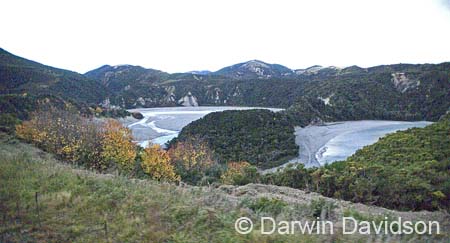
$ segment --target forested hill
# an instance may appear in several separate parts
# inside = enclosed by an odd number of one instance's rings
[[[450,62],[434,65],[409,65],[403,64],[373,67],[368,69],[352,68],[344,69],[333,75],[311,77],[312,81],[305,85],[297,101],[288,109],[288,113],[292,116],[297,124],[305,125],[314,118],[318,117],[327,120],[350,120],[373,119],[398,120],[428,120],[435,121],[449,109],[450,105]]]
[[[49,105],[63,109],[71,108],[84,114],[88,114],[92,112],[90,108],[91,106],[95,107],[111,94],[102,84],[79,73],[47,66],[39,63],[16,56],[0,48],[0,131],[10,131],[19,120],[28,119],[30,112],[35,111],[39,106]],[[115,113],[127,114],[124,110],[114,110]]]
[[[211,113],[200,119],[195,121],[184,127],[178,137],[171,141],[171,145],[181,142],[188,141],[193,138],[206,142],[213,151],[220,163],[225,164],[231,161],[239,162],[246,161],[261,168],[269,168],[280,165],[288,160],[297,156],[298,152],[298,147],[295,143],[294,128],[289,123],[286,116],[278,112],[260,109],[251,110],[237,111],[233,110],[220,112]]]
[[[218,71],[203,74],[193,73],[178,73],[170,74],[162,71],[129,65],[111,66],[106,65],[82,75],[77,73],[46,66],[11,54],[2,49],[0,53],[0,95],[49,95],[79,103],[102,104],[106,107],[118,106],[124,108],[171,106],[186,105],[221,105],[274,107],[285,108],[290,122],[295,125],[306,125],[319,118],[326,121],[370,119],[411,120],[428,120],[435,121],[450,108],[450,63],[432,64],[405,64],[387,65],[365,68],[354,66],[343,68],[314,66],[309,68],[292,70],[281,65],[254,60],[229,66]]]
[[[66,99],[71,99],[78,102],[91,103],[96,103],[100,102],[108,96],[108,93],[104,86],[85,76],[71,71],[55,68],[48,66],[16,56],[0,48],[0,95],[12,94],[47,95],[54,95]]]
[[[437,120],[439,116],[445,113],[450,105],[450,63],[434,64],[406,64],[386,65],[369,68],[362,68],[355,66],[344,68],[314,66],[306,69],[290,70],[283,66],[255,60],[234,65],[204,75],[188,73],[169,74],[151,69],[146,69],[134,66],[103,67],[86,74],[113,89],[114,93],[110,103],[130,108],[136,107],[173,106],[180,105],[186,96],[197,102],[189,105],[231,105],[277,107],[286,108],[293,122],[298,125],[306,125],[314,119],[331,120],[383,119],[396,120]]]

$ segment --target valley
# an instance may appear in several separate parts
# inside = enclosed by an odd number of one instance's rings
[[[371,219],[378,220],[380,215],[403,215],[415,220],[437,215],[443,226],[448,228],[450,161],[450,63],[430,64],[394,64],[365,68],[353,66],[339,68],[315,66],[299,69],[253,60],[236,64],[211,72],[168,73],[153,69],[130,65],[104,66],[83,74],[55,68],[22,58],[0,49],[0,144],[1,162],[0,181],[8,186],[0,189],[0,207],[5,213],[3,222],[17,222],[15,227],[2,226],[0,236],[20,242],[23,233],[32,240],[54,237],[60,241],[97,239],[99,235],[88,230],[89,226],[110,225],[104,239],[140,241],[132,235],[159,242],[184,242],[187,237],[193,242],[211,242],[212,235],[205,235],[199,230],[210,228],[212,223],[218,225],[214,229],[232,242],[249,242],[228,229],[238,216],[246,215],[255,218],[265,214],[287,218],[300,215],[303,219],[321,218],[336,221],[338,217],[353,216],[360,221]],[[397,237],[388,233],[385,238],[377,236],[304,237],[304,242],[339,241],[416,241],[418,237]],[[43,195],[42,218],[30,211],[34,196]],[[254,233],[250,239],[260,242],[296,242],[296,238],[266,238]],[[79,218],[74,221],[65,219],[63,228],[54,227],[55,215],[64,212]],[[165,222],[157,235],[144,231],[140,234],[136,232],[149,224]],[[180,232],[180,218],[195,220],[195,226]],[[448,232],[425,238],[438,242],[448,236]],[[79,177],[88,171],[95,171],[94,180]],[[135,214],[137,207],[140,215],[130,221],[122,219]],[[149,190],[131,185],[136,182],[150,186]],[[149,215],[145,212],[155,212],[163,207],[163,214]],[[59,170],[60,166],[67,168],[77,167],[75,175],[68,169]],[[21,185],[22,191],[15,193],[15,184]],[[172,192],[181,190],[179,195],[168,197]],[[200,199],[202,208],[193,207]],[[205,192],[199,199],[198,191]],[[116,205],[118,200],[126,205]],[[106,212],[112,212],[121,219]]]
[[[423,121],[415,122],[365,120],[367,121],[345,121],[330,123],[326,123],[322,125],[311,125],[303,128],[299,127],[295,127],[295,141],[299,148],[299,153],[298,157],[287,161],[283,165],[265,170],[264,173],[273,172],[290,164],[302,163],[307,167],[318,167],[339,160],[345,160],[356,151],[364,146],[375,143],[378,139],[389,133],[408,129],[414,127],[423,127],[432,123]],[[130,112],[139,112],[145,117],[140,120],[134,119],[130,117],[119,119],[124,125],[131,129],[134,139],[140,146],[144,148],[150,144],[159,144],[163,146],[171,140],[177,137],[182,128],[194,121],[199,119],[212,112],[219,112],[227,110],[237,110],[266,109],[277,112],[284,109],[270,108],[242,107],[167,107],[135,109],[127,110]]]
[[[450,243],[450,30],[450,0],[346,1],[240,1],[236,0],[200,1],[60,1],[4,0],[1,5],[0,76],[0,243],[373,243]]]

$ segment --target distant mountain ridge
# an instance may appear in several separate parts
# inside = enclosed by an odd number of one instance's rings
[[[300,125],[306,125],[313,121],[324,120],[324,121],[366,119],[417,120],[436,120],[450,108],[450,63],[432,64],[406,64],[384,65],[367,68],[352,66],[343,68],[315,66],[304,69],[293,70],[278,64],[271,64],[256,60],[240,63],[223,68],[215,72],[204,71],[183,73],[172,73],[131,65],[103,66],[83,74],[50,67],[15,56],[1,49],[0,54],[0,94],[19,95],[28,94],[43,95],[52,95],[80,103],[99,104],[105,107],[137,108],[142,107],[217,105],[278,107],[287,109],[293,122]]]
[[[252,78],[262,78],[281,77],[288,76],[294,74],[293,70],[281,65],[277,64],[270,64],[257,60],[253,60],[237,64],[223,68],[213,73],[215,74],[233,78],[241,78],[245,79]]]

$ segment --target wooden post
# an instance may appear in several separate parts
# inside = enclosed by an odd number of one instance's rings
[[[37,191],[35,194],[35,198],[36,208],[38,220],[39,227],[41,228],[40,212],[38,198],[39,195]]]
[[[106,242],[109,242],[108,231],[107,221],[105,219],[104,224],[104,230],[105,234]]]

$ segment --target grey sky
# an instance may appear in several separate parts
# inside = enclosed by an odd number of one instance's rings
[[[308,67],[316,64],[342,66],[357,65],[365,67],[382,64],[403,63],[434,63],[450,61],[450,6],[448,0],[316,0],[312,1],[286,0],[260,1],[242,0],[168,0],[152,1],[148,0],[108,1],[79,0],[75,1],[47,0],[1,0],[0,28],[1,32],[0,47],[18,55],[50,65],[83,73],[105,64],[130,64],[172,72],[208,69],[213,71],[228,65],[253,59],[282,64],[294,69]]]

